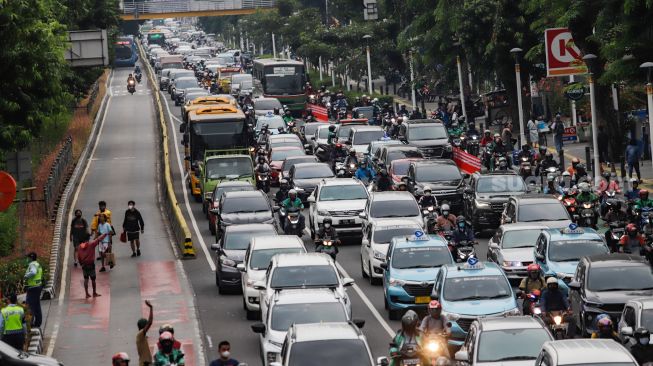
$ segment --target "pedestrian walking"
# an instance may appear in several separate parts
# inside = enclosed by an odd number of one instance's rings
[[[92,281],[93,297],[97,297],[102,296],[97,293],[95,263],[95,249],[108,234],[103,234],[91,242],[91,234],[87,234],[86,240],[79,245],[78,250],[78,260],[83,272],[85,293],[87,298],[91,297],[88,290],[88,283],[89,279]]]
[[[218,347],[219,351],[219,358],[211,362],[209,366],[236,366],[240,363],[231,357],[230,347],[230,343],[226,340],[220,342]]]
[[[99,222],[97,230],[96,237],[98,238],[102,235],[102,239],[100,240],[99,249],[101,261],[101,268],[98,272],[105,272],[106,270],[105,265],[107,257],[107,254],[111,252],[111,237],[114,233],[112,227],[107,221],[106,215],[100,213],[99,218]],[[109,263],[111,269],[113,267],[113,263]]]
[[[528,135],[532,147],[535,148],[537,147],[539,142],[538,135],[538,130],[536,120],[534,116],[531,116],[531,117],[527,123],[527,129],[529,133]]]
[[[561,115],[556,115],[556,118],[552,126],[552,128],[554,135],[554,141],[555,147],[558,153],[559,154],[561,153],[560,152],[563,148],[563,144],[564,124],[559,116]]]
[[[139,366],[149,366],[153,363],[151,351],[149,347],[147,333],[151,327],[153,320],[153,307],[149,300],[145,300],[145,304],[149,307],[149,315],[147,319],[143,318],[138,320],[137,325],[139,330],[136,336],[136,345],[138,353],[139,359]]]
[[[24,347],[26,332],[24,308],[17,304],[17,297],[15,293],[13,293],[8,296],[9,304],[0,310],[1,315],[0,320],[0,331],[2,341],[20,351],[24,351]]]
[[[125,213],[122,226],[131,247],[132,253],[131,257],[139,256],[141,255],[139,234],[144,233],[144,222],[141,214],[135,207],[135,202],[131,199],[128,203],[128,208]]]
[[[99,221],[99,217],[101,214],[105,214],[106,220],[109,224],[112,224],[112,215],[111,210],[107,209],[107,205],[105,201],[99,201],[98,205],[99,209],[94,216],[91,225],[91,231],[92,233],[96,233],[98,228]]]
[[[38,328],[41,326],[42,320],[42,314],[40,301],[42,288],[42,284],[43,270],[40,264],[37,260],[37,254],[34,252],[30,252],[27,256],[30,260],[27,270],[24,277],[26,281],[25,285],[26,287],[26,301],[30,309],[32,316],[32,326]]]
[[[638,145],[636,140],[633,138],[631,138],[626,148],[625,154],[628,165],[628,174],[629,178],[633,178],[632,177],[633,168],[636,172],[638,181],[641,182],[641,177],[639,163],[640,165],[641,152]]]
[[[607,161],[609,167],[609,156],[608,154],[609,138],[607,134],[604,130],[604,126],[598,126],[598,133],[597,137],[598,147],[599,159],[600,163],[606,163]]]
[[[80,244],[87,239],[89,231],[89,226],[86,220],[82,216],[82,211],[76,208],[75,212],[75,216],[71,223],[70,236],[70,240],[72,241],[74,248],[74,264],[75,268],[78,264],[77,257],[77,250]]]

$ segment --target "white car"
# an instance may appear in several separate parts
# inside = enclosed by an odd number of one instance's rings
[[[363,278],[369,278],[372,285],[376,285],[381,283],[384,273],[380,263],[385,263],[390,242],[393,237],[411,235],[422,228],[413,221],[400,219],[377,222],[369,226],[364,230],[361,248],[361,270]]]
[[[335,322],[346,322],[350,320],[347,310],[347,306],[337,292],[330,289],[321,288],[317,289],[293,289],[276,292],[273,297],[268,315],[262,322],[252,325],[253,331],[259,334],[260,346],[260,354],[264,365],[268,366],[271,362],[278,362],[280,353],[288,329],[294,324],[326,323]]]
[[[535,363],[536,366],[555,366],[570,365],[579,366],[583,365],[592,366],[611,366],[615,365],[622,366],[634,366],[638,365],[636,359],[620,344],[611,339],[566,339],[564,340],[548,341],[543,344],[542,349]],[[527,364],[533,365],[532,361]]]
[[[535,261],[533,249],[542,230],[549,228],[535,223],[515,223],[501,225],[494,235],[489,241],[488,246],[487,260],[492,261],[502,268],[509,280],[514,282],[518,281],[527,276],[527,267]]]
[[[314,238],[322,225],[325,218],[328,217],[332,219],[332,224],[338,235],[357,236],[361,235],[361,225],[362,221],[358,214],[362,213],[368,199],[368,192],[365,186],[360,181],[352,179],[337,179],[333,180],[323,180],[306,200],[310,203],[309,212],[309,220],[311,233]]]
[[[248,249],[247,249],[243,263],[239,263],[237,267],[241,272],[241,278],[243,298],[243,306],[246,312],[248,320],[254,320],[258,318],[260,308],[259,303],[260,295],[260,291],[254,288],[254,283],[265,280],[265,274],[273,256],[277,254],[292,253],[306,253],[303,241],[295,235],[273,235],[268,236],[258,236],[251,239]]]
[[[414,196],[409,191],[386,191],[382,192],[376,192],[372,193],[365,207],[365,211],[359,215],[363,222],[363,230],[376,221],[391,221],[399,218],[413,221],[418,225],[423,228],[424,225],[422,213]]]
[[[364,155],[372,141],[377,141],[383,137],[385,133],[381,126],[355,126],[349,131],[348,142],[351,148],[355,149],[358,160],[362,161]]]
[[[276,254],[272,259],[264,281],[258,281],[253,284],[254,289],[261,291],[259,301],[261,312],[261,319],[266,319],[271,300],[275,292],[295,288],[334,288],[338,295],[342,297],[347,307],[347,313],[351,315],[351,302],[345,288],[354,284],[353,278],[342,278],[339,273],[332,258],[326,254],[316,253],[297,253],[293,254]]]

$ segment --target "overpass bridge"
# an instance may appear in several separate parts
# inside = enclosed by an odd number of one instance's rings
[[[146,1],[122,0],[120,3],[121,18],[124,20],[139,20],[190,17],[210,16],[242,15],[255,13],[259,8],[264,10],[273,8],[276,4],[276,0],[180,0]]]

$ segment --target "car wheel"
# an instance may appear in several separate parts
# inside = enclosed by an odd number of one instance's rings
[[[581,337],[585,338],[590,336],[592,335],[587,332],[587,326],[585,320],[584,314],[580,313],[579,315],[580,319],[580,331]],[[576,326],[576,322],[574,320],[574,324],[570,324],[569,326]]]
[[[243,295],[242,302],[243,308],[245,311],[249,311],[248,310],[246,303],[245,297]]]
[[[361,274],[363,278],[368,278],[368,276],[365,271],[364,266],[365,268],[364,263],[362,256],[361,254]]]
[[[387,311],[389,308],[389,306],[387,300],[385,296],[385,292],[384,294],[384,307]]]
[[[373,272],[372,267],[370,262],[369,267],[369,274],[370,284],[374,286],[378,285],[381,283],[381,279],[373,277]]]
[[[205,214],[207,219],[208,219],[208,208],[207,203],[205,200],[202,204],[202,210],[204,214]]]

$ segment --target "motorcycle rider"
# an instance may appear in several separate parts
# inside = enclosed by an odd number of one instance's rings
[[[639,254],[638,248],[643,248],[646,241],[643,235],[639,234],[637,226],[633,223],[629,223],[625,229],[625,234],[620,238],[619,243],[618,251],[625,253],[632,253]]]
[[[268,175],[270,172],[270,167],[267,163],[265,158],[263,157],[258,157],[258,162],[254,170],[258,173],[256,174],[264,175]]]
[[[336,131],[336,126],[334,125],[330,125],[328,128],[329,131],[327,137],[327,144],[332,146],[333,145],[334,145],[337,139],[337,135],[335,131]]]
[[[613,322],[608,315],[600,319],[597,323],[597,331],[593,332],[590,339],[612,339],[620,343],[621,341],[618,334],[613,330]]]
[[[352,148],[348,151],[348,155],[346,158],[344,163],[347,168],[348,169],[349,169],[351,164],[353,164],[356,166],[358,166],[358,159],[356,155],[356,150]]]
[[[624,198],[629,201],[634,201],[638,199],[640,190],[638,186],[639,185],[639,181],[635,178],[631,178],[630,181],[631,185],[631,189],[627,191],[624,195]]]
[[[432,195],[432,191],[430,187],[431,186],[424,186],[423,190],[423,194],[420,198],[418,202],[419,208],[423,209],[430,206],[437,206],[437,202],[436,198]]]
[[[635,202],[635,207],[636,209],[640,209],[645,207],[649,208],[653,208],[653,200],[649,199],[649,194],[648,190],[644,189],[641,189],[638,194],[639,194],[639,198]]]
[[[405,104],[402,104],[399,111],[398,110],[398,115],[401,116],[408,116],[409,114],[409,110],[408,112],[407,108]]]
[[[544,194],[561,195],[563,194],[563,190],[558,186],[555,183],[555,178],[553,175],[549,175],[548,177],[547,175],[547,185],[544,189],[543,192]]]
[[[604,226],[608,226],[612,223],[619,223],[624,226],[627,219],[627,215],[621,208],[621,202],[618,200],[608,200],[608,209],[606,214],[604,217]],[[605,238],[609,248],[610,248],[611,252],[618,252],[617,241],[612,238],[612,226],[605,233]]]
[[[375,177],[375,173],[373,169],[369,168],[365,162],[360,162],[358,166],[358,168],[354,174],[357,179],[363,182],[372,182]]]
[[[524,298],[522,311],[524,315],[530,315],[530,308],[529,303],[526,299],[529,294],[536,290],[541,292],[545,288],[546,284],[546,280],[541,274],[541,269],[539,265],[535,263],[533,263],[527,266],[527,270],[528,276],[520,281],[519,288],[522,292],[522,297]]]
[[[297,196],[297,191],[294,189],[292,189],[288,191],[288,195],[286,199],[282,201],[282,206],[287,210],[293,207],[300,209],[304,209],[304,206],[302,202]]]
[[[534,157],[529,144],[523,144],[522,147],[521,151],[519,152],[517,157],[521,163],[521,159],[524,157],[528,158],[529,163],[533,165],[533,161]]]
[[[286,220],[284,227],[284,233],[288,235],[298,235],[300,238],[303,234],[305,227],[305,220],[304,216],[299,213],[299,208],[295,207],[289,207],[287,211]],[[291,228],[290,223],[294,218],[298,220],[296,228]]]
[[[181,365],[185,365],[184,356],[181,350],[173,348],[174,338],[171,332],[166,331],[161,334],[159,340],[161,347],[154,356],[154,366]]]
[[[440,208],[440,215],[436,219],[436,225],[438,230],[449,231],[453,230],[456,226],[456,220],[457,220],[456,216],[450,213],[450,206],[445,203]]]
[[[500,134],[495,133],[493,142],[489,146],[488,148],[491,153],[489,156],[490,160],[490,169],[493,170],[495,169],[495,160],[493,156],[495,154],[503,156],[507,159],[509,151],[508,148],[501,138]]]
[[[285,110],[283,118],[284,123],[287,125],[291,122],[295,121],[290,110]]]
[[[280,181],[280,185],[279,190],[276,192],[275,196],[276,202],[281,203],[287,198],[288,198],[288,194],[290,189],[288,183],[289,182],[285,179],[281,179]]]
[[[551,276],[546,281],[546,287],[542,293],[540,301],[540,305],[543,313],[546,314],[545,319],[549,324],[552,320],[550,313],[554,311],[564,311],[571,312],[571,308],[567,296],[564,292],[560,290],[557,278]],[[571,315],[565,315],[565,320],[569,321]],[[570,329],[574,327],[569,327]]]
[[[484,134],[480,141],[479,145],[482,147],[485,147],[489,145],[493,142],[493,138],[491,134],[491,132],[489,129],[484,131]]]
[[[617,176],[615,172],[609,173],[611,172],[604,172],[602,175],[604,179],[601,180],[597,189],[597,194],[601,196],[606,192],[613,191],[619,194],[621,191],[619,184],[617,180]]]
[[[543,160],[542,160],[537,168],[536,174],[538,175],[542,175],[546,170],[547,169],[551,167],[558,168],[558,163],[554,160],[553,155],[551,152],[546,152],[543,157]]]
[[[325,217],[321,226],[316,234],[316,240],[330,240],[337,244],[341,243],[340,242],[336,229],[332,225],[332,219],[329,217]]]
[[[580,164],[580,160],[576,157],[575,157],[573,158],[572,158],[570,166],[566,169],[570,174],[571,175],[573,180],[575,181],[579,178],[577,177],[578,169],[578,165]]]
[[[630,350],[632,355],[637,361],[639,365],[644,365],[644,364],[653,360],[653,345],[650,344],[650,331],[647,329],[642,327],[635,330],[633,337],[636,343],[632,345]]]
[[[393,184],[392,178],[389,175],[386,169],[381,169],[376,181],[376,191],[388,191],[392,190]]]
[[[475,240],[473,231],[467,224],[465,217],[461,215],[456,218],[456,230],[452,234],[452,241],[454,244],[456,246],[465,241],[470,242],[469,244]]]
[[[120,352],[113,355],[112,360],[112,366],[128,366],[130,359],[127,353],[123,352]]]
[[[442,307],[440,303],[436,300],[431,300],[428,306],[428,315],[423,318],[419,327],[419,329],[423,334],[434,333],[439,333],[446,332],[448,335],[450,332],[450,328],[446,326],[447,320],[442,314]]]
[[[398,359],[401,355],[400,352],[404,344],[408,344],[419,345],[421,342],[421,335],[418,328],[419,319],[417,313],[412,310],[408,310],[401,319],[402,327],[396,334],[392,341],[390,349],[390,354],[392,358],[389,366],[395,366],[400,364],[400,360]]]
[[[468,126],[468,129],[465,134],[470,137],[475,135],[478,136],[479,134],[478,130],[477,130],[475,125],[472,121]]]
[[[591,192],[591,189],[589,183],[583,182],[578,185],[579,192],[576,197],[576,199],[579,205],[586,202],[595,202],[598,200],[598,196]]]

